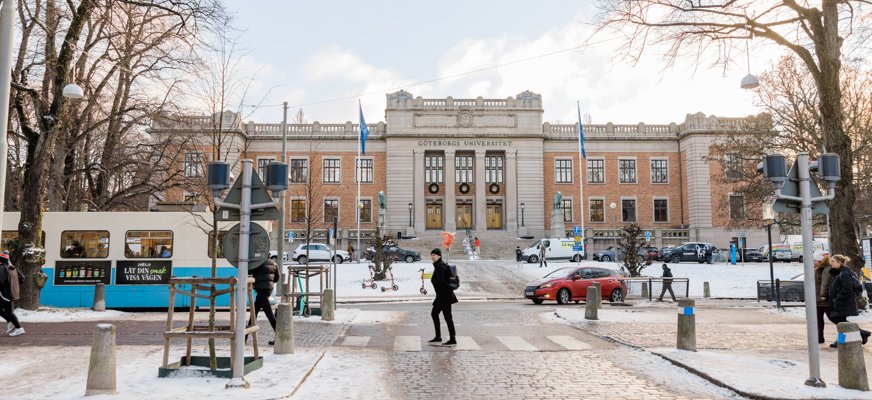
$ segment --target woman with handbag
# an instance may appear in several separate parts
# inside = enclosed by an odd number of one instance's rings
[[[829,272],[830,276],[828,293],[829,307],[827,314],[828,318],[836,325],[841,322],[847,322],[847,318],[851,316],[856,316],[859,314],[855,298],[856,296],[854,285],[854,278],[853,273],[847,265],[851,259],[843,255],[837,254],[830,259],[830,264],[831,268]],[[866,344],[871,333],[868,331],[860,329],[862,344]],[[837,342],[833,342],[830,347],[837,348]]]
[[[20,294],[19,285],[23,284],[24,278],[19,272],[15,266],[10,263],[8,251],[4,250],[0,255],[0,314],[7,322],[7,326],[6,333],[10,336],[18,336],[24,334],[25,330],[21,326],[17,317],[14,313],[14,306],[13,301],[18,301]]]

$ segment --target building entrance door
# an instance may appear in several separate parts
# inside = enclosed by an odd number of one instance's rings
[[[426,229],[442,229],[442,204],[427,204],[426,211]]]
[[[502,216],[502,204],[487,204],[487,229],[503,229]]]
[[[456,209],[457,229],[472,229],[472,204],[457,204]]]

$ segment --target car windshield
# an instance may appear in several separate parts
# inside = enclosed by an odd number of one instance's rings
[[[563,278],[567,277],[576,271],[576,268],[565,267],[556,270],[544,276],[544,278]]]

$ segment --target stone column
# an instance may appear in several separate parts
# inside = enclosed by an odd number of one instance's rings
[[[445,179],[444,192],[445,190],[443,211],[445,219],[445,230],[451,232],[456,231],[456,210],[455,187],[455,150],[446,150],[444,155],[445,161]]]
[[[416,232],[423,232],[426,228],[426,204],[424,192],[425,190],[424,155],[424,150],[413,150],[413,169],[414,173],[413,180],[413,189],[414,225]]]
[[[475,150],[475,206],[474,217],[475,221],[474,228],[477,231],[487,231],[486,214],[486,196],[487,190],[485,180],[485,150]]]
[[[516,171],[517,151],[513,149],[506,150],[504,166],[504,184],[503,184],[505,200],[506,226],[506,230],[517,235],[520,225],[519,220],[520,218],[518,206],[517,191],[517,175]]]

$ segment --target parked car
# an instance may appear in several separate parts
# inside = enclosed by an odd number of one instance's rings
[[[542,278],[532,281],[526,285],[524,296],[536,304],[541,304],[546,300],[556,300],[558,304],[565,304],[571,301],[578,302],[586,298],[587,288],[595,282],[599,282],[602,290],[602,298],[611,302],[623,302],[627,289],[617,271],[602,268],[590,267],[564,267],[553,271]]]
[[[793,259],[793,252],[789,249],[775,249],[772,251],[773,261],[791,262]]]
[[[309,261],[324,261],[328,262],[333,261],[340,263],[351,260],[350,254],[346,251],[340,250],[335,250],[335,256],[332,249],[328,244],[314,243],[310,243],[309,245],[301,244],[293,251],[292,258],[300,264],[305,264]],[[330,259],[332,255],[333,260]]]
[[[780,301],[785,302],[804,302],[804,274],[800,274],[788,280],[780,280],[779,285]],[[771,283],[767,280],[758,281],[758,295],[761,300],[774,301],[772,296]]]
[[[645,259],[648,260],[658,260],[659,258],[659,250],[657,247],[651,246],[645,246],[642,248],[645,252]]]
[[[550,239],[542,239],[536,242],[532,246],[522,250],[522,259],[530,263],[539,263],[540,246],[544,243],[546,247],[546,260],[553,260],[564,259],[576,262],[586,258],[585,250],[575,251],[574,248],[575,243],[573,238],[552,238]]]
[[[419,252],[410,250],[403,249],[397,246],[386,246],[382,248],[382,253],[383,257],[392,257],[396,260],[402,260],[407,263],[411,263],[421,261],[421,257]],[[375,254],[375,250],[374,247],[368,247],[365,256],[368,260],[372,260]]]
[[[678,263],[682,261],[695,261],[699,263],[712,263],[715,254],[719,253],[719,249],[711,243],[701,242],[687,242],[680,246],[660,254],[664,261],[665,260],[674,263]]]
[[[273,260],[277,260],[278,258],[278,251],[276,250],[270,250],[269,253],[269,257]],[[283,261],[288,261],[291,254],[284,250],[283,255]]]
[[[761,252],[757,249],[753,249],[745,248],[743,254],[744,252],[744,262],[761,262],[766,259]]]
[[[602,262],[619,261],[623,260],[624,256],[624,251],[622,247],[611,246],[604,250],[594,253],[593,260]],[[639,248],[637,254],[644,259],[649,260],[649,251],[644,248]]]
[[[658,260],[665,261],[666,261],[666,258],[664,258],[664,255],[671,252],[676,247],[674,246],[664,246],[659,249],[658,258]]]

